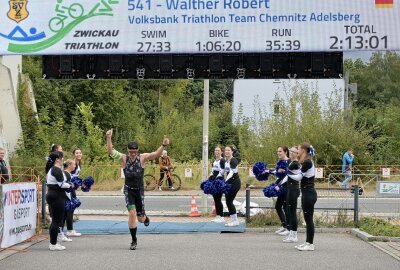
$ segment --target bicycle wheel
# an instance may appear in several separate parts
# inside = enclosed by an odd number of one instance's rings
[[[64,26],[64,20],[58,17],[54,17],[49,21],[48,26],[49,24],[49,29],[54,32],[59,32]]]
[[[82,5],[78,3],[74,3],[69,7],[68,12],[70,16],[70,17],[74,19],[82,16],[84,12],[84,9]]]
[[[156,181],[154,176],[150,174],[147,174],[143,176],[144,184],[144,190],[146,191],[150,191],[155,189],[156,185]]]
[[[171,175],[173,186],[174,189],[171,189],[171,191],[176,191],[180,189],[181,187],[181,180],[179,176],[175,174],[173,174]]]

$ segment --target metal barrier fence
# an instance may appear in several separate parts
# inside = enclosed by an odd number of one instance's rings
[[[355,185],[354,188],[353,193],[348,192],[350,191],[342,188],[316,188],[317,193],[323,192],[328,193],[341,193],[346,192],[346,197],[349,198],[353,197],[353,207],[317,207],[313,209],[318,210],[333,210],[338,211],[342,210],[347,211],[353,211],[353,220],[356,227],[358,226],[359,216],[359,194],[360,190],[358,185]],[[246,221],[248,222],[250,218],[250,209],[253,208],[271,209],[274,207],[262,206],[252,207],[250,206],[251,198],[251,190],[258,191],[262,190],[262,187],[256,187],[249,185],[251,184],[246,184]],[[299,206],[298,209],[302,209]]]
[[[382,180],[383,176],[383,170],[387,169],[392,174],[384,178],[389,180],[396,179],[400,181],[400,165],[357,165],[353,167],[353,185],[356,180],[360,187],[364,189],[374,182]],[[183,189],[199,189],[199,184],[206,179],[202,179],[202,168],[200,163],[178,163],[174,164],[176,168],[175,173],[182,177]],[[119,181],[121,178],[121,170],[118,164],[112,165],[84,165],[82,168],[82,177],[91,176],[95,179],[97,183],[101,183],[105,181]],[[325,183],[328,188],[335,182],[344,180],[344,175],[341,170],[341,165],[316,165],[316,168],[322,168],[322,178],[316,178],[316,183],[321,185]],[[11,174],[20,174],[34,176],[38,176],[40,179],[45,178],[44,166],[25,167],[21,166],[11,166]],[[249,183],[256,186],[260,185],[251,173],[253,164],[240,163],[238,170],[243,183]],[[152,173],[158,170],[158,164],[151,161],[145,169],[145,173]],[[185,173],[186,169],[190,169],[191,173],[191,177],[185,177]]]

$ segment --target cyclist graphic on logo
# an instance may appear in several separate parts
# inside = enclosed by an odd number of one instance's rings
[[[73,3],[69,6],[61,5],[63,2],[63,0],[57,0],[56,8],[55,9],[57,15],[49,20],[49,29],[54,32],[58,32],[64,28],[64,22],[69,18],[74,19],[80,18],[84,16],[84,7],[79,3]],[[112,8],[107,2],[106,0],[102,0],[94,6],[87,15],[93,15],[96,11],[99,13],[108,13],[112,12]],[[118,3],[118,1],[108,0],[109,4],[114,4]],[[102,8],[99,7],[102,5]]]
[[[58,5],[57,3],[55,10],[57,12],[57,16],[53,17],[49,22],[49,29],[54,32],[57,32],[64,28],[64,21],[69,18],[75,19],[80,17],[84,14],[84,9],[82,5],[78,3],[74,3],[69,6],[65,6],[60,4],[64,1],[62,0],[57,0]]]

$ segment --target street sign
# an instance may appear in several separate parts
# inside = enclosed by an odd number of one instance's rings
[[[390,171],[391,173],[390,168],[382,168],[382,177],[386,178],[390,177]]]
[[[315,178],[321,179],[319,178],[324,178],[323,168],[316,168],[315,171]]]
[[[192,169],[190,168],[185,168],[185,177],[188,178],[192,178]]]

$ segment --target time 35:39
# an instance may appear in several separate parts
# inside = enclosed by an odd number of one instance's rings
[[[265,50],[268,51],[293,51],[300,50],[301,48],[301,44],[299,40],[267,40],[265,43]]]

